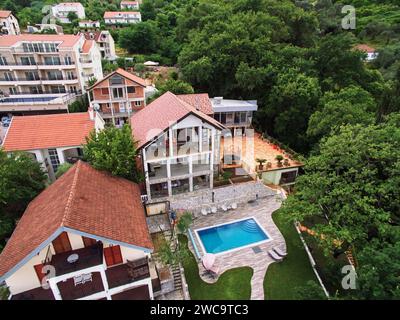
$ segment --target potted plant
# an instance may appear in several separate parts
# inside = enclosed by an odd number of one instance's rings
[[[278,163],[277,162],[278,167],[282,167],[283,166],[282,162],[284,159],[285,158],[281,155],[277,155],[275,159],[276,159]]]
[[[263,169],[263,164],[268,160],[264,159],[257,158],[256,161],[257,162],[259,163],[259,170],[262,171]]]
[[[288,158],[285,158],[284,161],[283,165],[287,167],[290,166],[290,163]]]
[[[267,162],[266,166],[268,170],[269,169],[272,167],[272,163],[271,162]]]

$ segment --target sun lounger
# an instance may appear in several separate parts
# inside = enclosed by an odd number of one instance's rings
[[[207,208],[207,210],[206,208],[207,214],[211,214],[212,212],[211,208]]]
[[[288,254],[287,253],[279,248],[280,247],[277,247],[273,248],[273,252],[274,250],[279,256],[284,257]]]
[[[283,257],[279,256],[275,251],[271,250],[269,251],[268,252],[268,253],[274,260],[279,262],[283,260]]]
[[[238,208],[237,203],[232,203],[231,208],[234,210]]]
[[[228,207],[225,205],[221,205],[221,209],[225,212],[228,211]]]
[[[212,207],[211,209],[211,213],[214,213],[212,214],[217,213],[217,207]]]
[[[208,213],[206,209],[204,207],[202,210],[201,208],[201,213],[203,216],[207,216]]]

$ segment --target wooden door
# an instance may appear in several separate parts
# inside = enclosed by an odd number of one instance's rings
[[[56,254],[57,254],[69,251],[73,250],[72,249],[68,236],[69,235],[65,232],[62,232],[52,243]]]
[[[120,247],[119,245],[115,245],[115,246],[104,248],[104,254],[107,266],[110,266],[122,263],[123,261]]]
[[[89,238],[82,236],[82,239],[85,247],[89,247],[95,245],[97,241],[95,239]]]

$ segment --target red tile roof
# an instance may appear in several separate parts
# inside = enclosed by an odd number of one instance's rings
[[[0,10],[0,18],[8,18],[11,14],[13,12],[6,10]]]
[[[104,19],[121,18],[122,18],[128,15],[139,15],[140,13],[141,12],[133,11],[111,11],[113,12],[108,11],[104,13]]]
[[[360,44],[356,46],[355,45],[355,49],[365,52],[370,53],[374,53],[376,51],[375,48],[369,46],[365,44]]]
[[[114,177],[107,173],[96,170],[86,163],[79,161],[71,169],[34,199],[29,205],[0,256],[0,276],[3,276],[30,254],[34,254],[42,244],[52,240],[52,236],[63,227],[109,240],[153,250],[153,245],[148,230],[138,185],[122,178]]]
[[[143,109],[136,113],[131,118],[133,138],[138,142],[138,149],[157,136],[166,129],[191,113],[208,122],[214,126],[221,129],[224,128],[220,123],[211,117],[197,110],[189,104],[179,98],[171,92],[167,92],[155,100]]]
[[[0,37],[0,47],[9,47],[14,45],[19,42],[28,41],[26,42],[45,41],[60,42],[59,47],[64,47],[68,48],[72,47],[80,40],[81,36],[79,35],[70,35],[38,34],[22,34],[18,35],[5,35]]]
[[[5,151],[23,151],[62,147],[79,146],[85,143],[85,138],[94,128],[94,121],[90,120],[89,113],[73,113],[69,114],[63,114],[13,117],[12,121],[5,138],[3,145]]]
[[[178,98],[184,101],[189,104],[193,107],[201,111],[206,114],[211,115],[214,113],[213,111],[211,102],[208,94],[206,93],[202,93],[204,94],[193,94],[177,95]]]
[[[82,48],[82,53],[89,53],[91,48],[92,48],[95,42],[94,40],[85,40],[84,44]]]
[[[117,74],[138,84],[142,86],[142,87],[146,87],[146,81],[143,79],[129,72],[128,72],[121,68],[119,68],[113,72],[109,74],[105,77],[97,82],[92,86],[89,88],[88,89],[88,90],[92,90],[93,89],[103,82],[110,78],[114,75]]]

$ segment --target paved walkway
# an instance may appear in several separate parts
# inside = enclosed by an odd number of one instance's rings
[[[251,281],[251,300],[264,300],[264,295],[263,282],[268,266],[275,261],[268,255],[268,251],[277,246],[286,250],[285,240],[273,221],[271,214],[281,207],[281,200],[280,196],[271,196],[266,198],[258,200],[256,204],[247,204],[242,205],[236,210],[225,212],[221,212],[203,217],[202,216],[195,219],[191,229],[193,230],[218,224],[225,223],[239,219],[249,217],[255,217],[257,220],[268,233],[272,240],[253,247],[244,248],[233,252],[217,255],[216,264],[219,268],[221,274],[226,271],[233,268],[248,266],[252,268],[254,272]],[[203,276],[204,268],[199,261],[199,269],[200,275],[204,281],[212,283],[218,280]],[[193,231],[196,244],[202,255],[203,253],[198,238]],[[195,251],[190,243],[190,250]],[[261,249],[255,251],[252,249]]]

